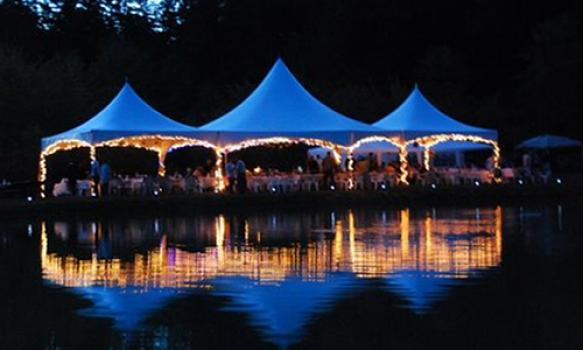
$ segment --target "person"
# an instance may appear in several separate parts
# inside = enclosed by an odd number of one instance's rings
[[[90,177],[93,182],[93,193],[97,195],[99,191],[98,189],[100,181],[100,164],[98,160],[97,159],[93,159],[90,164]]]
[[[237,188],[239,193],[245,193],[247,188],[246,170],[246,166],[245,162],[241,159],[238,159],[236,163]]]
[[[169,178],[171,184],[170,191],[173,193],[177,193],[184,192],[185,190],[185,184],[184,179],[181,173],[175,170],[174,174],[169,177]]]
[[[235,163],[231,160],[229,160],[226,165],[225,168],[226,173],[228,181],[228,186],[227,188],[229,193],[234,193],[235,188],[236,176],[236,167]]]
[[[491,171],[494,170],[494,163],[493,156],[489,156],[486,160],[485,166],[487,170]]]
[[[312,156],[310,156],[307,163],[307,166],[309,174],[315,174],[319,173],[320,167],[319,169],[319,165],[315,158]]]
[[[334,175],[336,166],[336,162],[332,157],[331,152],[327,152],[326,156],[322,162],[322,170],[324,175],[323,180],[323,184],[325,189],[331,189],[335,184]]]
[[[532,158],[530,152],[527,152],[523,154],[522,159],[522,164],[523,168],[530,170],[532,165]]]
[[[76,195],[77,185],[77,181],[79,177],[79,170],[75,163],[71,162],[68,164],[67,175],[68,173],[67,179],[68,189],[70,193],[70,195]]]
[[[100,167],[100,185],[99,192],[100,196],[106,196],[108,193],[108,188],[111,175],[111,169],[109,165],[105,162],[103,162]]]
[[[319,154],[317,155],[316,156],[316,161],[318,165],[318,173],[321,173],[323,170],[323,160],[320,156]]]
[[[204,175],[207,176],[212,175],[213,170],[214,172],[215,163],[210,159],[208,159],[204,167]]]
[[[375,155],[371,152],[370,152],[368,156],[369,166],[369,171],[371,172],[375,172],[377,171],[379,167],[377,159]]]

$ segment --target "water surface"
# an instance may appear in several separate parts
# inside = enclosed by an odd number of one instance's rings
[[[0,283],[3,300],[0,316],[0,348],[86,349],[173,349],[192,348],[215,349],[304,348],[309,349],[446,348],[577,348],[582,344],[581,271],[577,263],[581,252],[582,212],[576,202],[534,207],[459,207],[347,210],[276,214],[233,215],[75,220],[44,220],[32,222],[5,222],[0,225]]]

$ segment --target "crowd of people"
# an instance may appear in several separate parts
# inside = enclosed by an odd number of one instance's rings
[[[324,157],[317,155],[308,155],[304,166],[297,166],[293,171],[283,172],[273,168],[263,169],[259,167],[249,169],[244,160],[231,156],[224,163],[223,181],[228,193],[244,193],[250,191],[279,191],[268,179],[294,179],[293,191],[310,190],[331,190],[348,188],[343,181],[351,177],[351,188],[365,190],[384,189],[401,183],[401,171],[398,161],[382,162],[374,153],[355,155],[351,172],[348,158],[342,162],[331,152],[327,152]],[[107,161],[95,159],[90,164],[88,171],[82,173],[74,163],[70,163],[67,172],[67,178],[62,180],[55,195],[88,195],[87,188],[92,196],[103,196],[125,194],[144,194],[212,192],[218,191],[220,179],[216,176],[216,166],[214,161],[209,159],[204,165],[182,171],[176,170],[167,176],[135,174],[131,176],[124,176],[114,173]],[[551,175],[550,165],[535,154],[527,152],[522,155],[522,166],[516,167],[507,162],[503,162],[502,169],[494,169],[492,156],[487,159],[484,167],[478,167],[472,163],[460,168],[455,167],[441,168],[432,167],[428,170],[418,162],[409,162],[407,170],[407,183],[414,185],[421,185],[481,183],[492,182],[497,176],[501,181],[505,178],[519,182],[546,183]],[[269,184],[257,185],[260,180]]]

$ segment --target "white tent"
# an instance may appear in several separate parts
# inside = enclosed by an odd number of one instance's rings
[[[132,87],[126,83],[112,101],[93,117],[84,123],[72,129],[59,134],[43,138],[41,142],[41,151],[39,167],[39,182],[44,182],[46,178],[46,169],[45,158],[55,152],[82,147],[90,147],[91,158],[95,158],[95,147],[106,146],[137,147],[155,151],[159,156],[159,173],[164,174],[164,159],[171,146],[184,143],[212,148],[212,144],[200,139],[202,135],[196,128],[175,121],[163,115],[155,110],[139,97]]]
[[[373,125],[385,130],[399,134],[404,140],[412,140],[420,137],[441,134],[473,135],[482,137],[492,140],[497,140],[497,131],[471,126],[460,122],[446,115],[440,111],[425,98],[416,85],[412,92],[404,102],[394,111],[385,117],[373,124]]]
[[[471,126],[460,122],[442,113],[425,98],[416,85],[409,97],[394,111],[372,125],[379,127],[393,135],[397,135],[409,145],[420,145],[423,149],[423,165],[429,169],[429,150],[440,151],[436,147],[443,143],[441,150],[454,149],[454,143],[445,143],[450,141],[463,142],[461,148],[467,148],[465,142],[477,143],[487,145],[493,148],[493,166],[498,168],[499,156],[499,150],[497,142],[497,131]],[[455,161],[460,165],[460,151]]]
[[[349,145],[361,138],[367,136],[389,134],[380,129],[344,116],[327,107],[310,94],[298,81],[289,70],[281,59],[279,58],[267,75],[251,95],[238,106],[223,116],[200,127],[201,131],[215,133],[214,137],[210,136],[209,140],[214,143],[223,146],[253,139],[261,139],[277,137],[298,138],[309,138],[323,140],[336,144]]]

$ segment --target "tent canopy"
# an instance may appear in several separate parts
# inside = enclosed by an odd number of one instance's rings
[[[385,117],[373,124],[375,126],[388,131],[397,133],[407,140],[414,139],[418,137],[440,134],[458,134],[479,136],[493,140],[497,140],[497,132],[493,130],[480,128],[464,124],[446,115],[440,111],[425,98],[416,85],[412,92],[404,102],[395,110]]]
[[[196,134],[197,129],[175,121],[159,113],[141,99],[127,82],[112,101],[94,117],[77,127],[68,131],[42,139],[42,149],[58,141],[74,139],[87,142],[91,144],[123,137],[143,135],[192,136]]]
[[[522,148],[545,149],[553,148],[574,147],[580,147],[583,145],[580,141],[561,136],[551,135],[546,134],[534,137],[524,141],[517,146],[517,148]]]
[[[305,89],[292,74],[282,60],[278,59],[267,75],[255,90],[239,105],[225,115],[201,127],[201,131],[216,132],[216,142],[220,144],[233,143],[251,139],[281,136],[286,137],[300,137],[321,139],[340,144],[349,144],[364,136],[388,134],[382,130],[339,114],[320,102]]]

